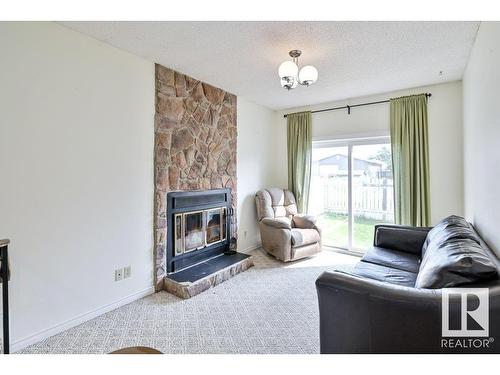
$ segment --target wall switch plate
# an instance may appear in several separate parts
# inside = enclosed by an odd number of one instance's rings
[[[119,268],[121,269],[116,269],[115,272],[115,281],[119,281],[123,279],[123,269]]]
[[[124,279],[127,278],[131,277],[131,266],[126,266],[125,268],[124,266],[123,273],[123,277]]]

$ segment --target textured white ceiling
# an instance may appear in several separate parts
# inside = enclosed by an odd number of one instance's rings
[[[65,26],[89,35],[112,45],[196,78],[273,109],[282,109],[386,92],[401,89],[461,79],[480,22],[61,22]],[[279,64],[287,58],[290,49],[301,49],[303,53],[299,61],[300,65],[313,64],[319,69],[319,81],[309,88],[301,87],[289,92],[281,88],[277,72]]]

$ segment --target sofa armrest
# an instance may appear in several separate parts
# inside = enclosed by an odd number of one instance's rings
[[[428,233],[431,228],[427,227],[416,227],[396,225],[387,225],[376,225],[374,233],[374,246],[386,248],[413,254],[421,256],[422,248]]]
[[[415,353],[440,352],[441,326],[441,290],[425,290],[395,285],[336,271],[323,273],[316,281],[320,316],[320,353]]]
[[[302,229],[315,229],[316,227],[316,217],[309,215],[302,215],[298,214],[293,216],[292,220],[295,227]]]
[[[322,273],[316,281],[320,318],[320,353],[483,353],[500,353],[500,347],[495,343],[487,348],[483,347],[476,349],[468,347],[447,347],[442,345],[442,289],[421,289],[396,285],[357,276],[339,271]],[[489,337],[500,337],[500,319],[491,318],[500,316],[500,282],[496,280],[487,283],[475,284],[474,287],[489,288]],[[449,305],[449,316],[461,316],[461,304],[453,303]]]
[[[282,217],[284,218],[263,218],[261,221],[262,223],[275,228],[286,229],[291,229],[291,222],[289,219]]]
[[[418,302],[437,303],[441,304],[441,289],[421,289],[393,284],[363,277],[355,275],[342,271],[325,271],[316,279],[316,285],[317,289],[324,288],[329,288],[340,289],[383,299],[388,299],[400,301]]]

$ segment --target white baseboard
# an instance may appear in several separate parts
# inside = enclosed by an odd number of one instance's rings
[[[134,293],[117,301],[80,315],[58,324],[50,328],[45,329],[34,334],[11,343],[11,352],[15,352],[23,349],[38,342],[81,324],[94,318],[139,299],[154,293],[154,287],[150,287]]]
[[[260,248],[263,245],[260,243],[256,243],[258,244],[252,245],[243,249],[238,249],[237,251],[241,253],[247,254],[252,251]]]

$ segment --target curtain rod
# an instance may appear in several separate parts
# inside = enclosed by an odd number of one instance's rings
[[[349,115],[351,112],[351,108],[365,106],[391,102],[390,101],[390,98],[386,100],[363,103],[343,106],[324,109],[316,110],[311,111],[311,113],[317,113],[336,110],[347,109]],[[432,94],[430,93],[424,93],[427,98],[432,96]],[[284,114],[284,118],[287,118],[288,114]]]

